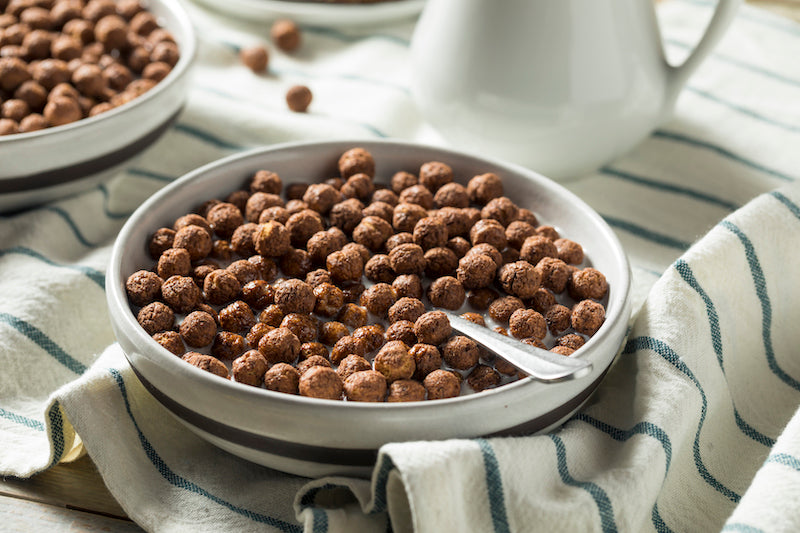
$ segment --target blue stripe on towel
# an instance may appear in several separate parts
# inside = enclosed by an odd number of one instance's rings
[[[713,347],[721,370],[725,374],[721,336],[718,315],[712,300],[700,285],[694,275],[689,265],[680,258],[674,266],[686,283],[699,294],[705,304],[708,317]],[[775,440],[761,433],[747,423],[741,416],[732,398],[731,398],[736,424],[743,433],[760,444],[770,447],[774,446]]]
[[[99,245],[91,242],[84,236],[68,212],[59,207],[53,206],[45,206],[41,208],[44,211],[50,211],[60,216],[67,224],[73,232],[80,243],[89,248],[93,248]]]
[[[63,431],[63,422],[58,401],[53,403],[48,413],[48,418],[50,423],[51,435],[50,439],[52,444],[52,449],[53,457],[50,464],[47,468],[54,466],[60,461],[64,454],[65,441]]]
[[[103,196],[103,211],[107,218],[116,220],[128,218],[133,212],[117,213],[113,212],[109,209],[108,202],[110,197],[110,193],[105,185],[106,184],[100,184],[97,188]]]
[[[581,482],[574,479],[570,474],[568,469],[565,446],[561,438],[553,434],[548,434],[548,437],[554,442],[556,449],[557,466],[559,474],[563,482],[568,485],[582,488],[588,492],[592,497],[597,505],[601,520],[601,528],[604,533],[616,532],[617,531],[612,504],[605,491],[593,482]]]
[[[313,533],[326,533],[328,530],[328,519],[327,514],[324,510],[317,508],[312,508],[313,520]]]
[[[800,87],[800,80],[798,80],[784,76],[784,75],[741,60],[741,59],[718,52],[711,55],[711,58],[733,65],[737,67],[786,84]],[[693,49],[694,45],[678,40],[671,38],[666,38],[664,43],[680,48],[688,50]]]
[[[788,208],[796,218],[800,219],[800,207],[783,194],[776,191],[769,193],[778,200]]]
[[[44,431],[44,424],[39,421],[4,409],[0,406],[0,417],[13,422],[17,424],[22,425],[37,431]]]
[[[174,181],[175,177],[157,173],[155,172],[139,168],[129,168],[126,172],[132,175],[165,182],[169,182]]]
[[[730,211],[734,211],[741,206],[712,195],[684,187],[647,178],[625,171],[615,169],[608,167],[603,167],[598,171],[604,174],[618,178],[633,183],[654,189],[684,196],[697,200],[719,206]]]
[[[29,248],[25,247],[16,246],[6,249],[0,250],[0,257],[10,254],[24,255],[38,260],[51,266],[74,270],[83,274],[96,284],[102,289],[104,289],[105,279],[105,274],[95,269],[89,267],[78,265],[71,265],[58,263]]]
[[[684,251],[690,247],[690,243],[684,242],[667,235],[660,234],[627,221],[605,214],[601,217],[611,226],[618,229],[624,230],[636,236],[656,243],[660,245],[669,247]]]
[[[788,454],[782,453],[776,453],[774,454],[770,454],[764,463],[777,463],[791,468],[800,473],[800,459]]]
[[[376,469],[377,473],[374,477],[374,492],[372,508],[368,512],[370,515],[387,511],[387,497],[386,499],[388,477],[391,471],[396,468],[390,456],[384,453],[380,455],[378,465]]]
[[[484,465],[486,485],[487,487],[490,510],[494,531],[497,533],[510,533],[503,488],[502,477],[498,462],[491,444],[486,439],[475,439],[480,448]]]
[[[660,442],[664,450],[665,456],[665,479],[671,464],[672,448],[670,439],[666,432],[658,426],[650,422],[644,421],[638,423],[628,430],[624,430],[610,425],[584,413],[579,413],[573,418],[589,424],[610,436],[612,438],[620,442],[624,442],[633,436],[638,434],[651,436]],[[651,513],[651,519],[656,530],[660,533],[672,532],[671,530],[662,519],[658,511],[656,501]]]
[[[757,112],[726,100],[704,90],[687,85],[686,90],[699,96],[740,113],[756,120],[787,131],[796,133],[800,132],[800,126],[783,122],[775,119],[770,118]]]
[[[171,470],[158,454],[142,432],[132,412],[127,393],[126,385],[119,371],[113,368],[107,368],[108,371],[116,381],[128,415],[137,433],[142,447],[147,457],[163,478],[172,485],[204,497],[236,513],[259,523],[264,523],[288,532],[297,533],[302,533],[302,528],[275,518],[251,511],[234,505],[214,495]]]
[[[36,344],[62,365],[71,371],[77,374],[81,374],[88,369],[85,365],[68,354],[44,333],[36,327],[24,320],[4,312],[0,312],[0,322],[5,323],[24,335]]]
[[[706,149],[724,157],[758,171],[778,178],[790,182],[796,179],[793,177],[772,169],[736,154],[727,149],[707,141],[690,137],[684,134],[662,130],[656,130],[650,135],[653,137],[681,143],[700,148]]]
[[[788,374],[778,365],[773,348],[771,335],[772,321],[772,308],[763,272],[754,247],[743,231],[727,219],[719,223],[738,237],[745,249],[745,253],[753,279],[755,291],[761,304],[762,314],[762,336],[766,356],[769,367],[779,379],[794,389],[800,391],[800,382]]]
[[[702,402],[700,418],[693,445],[694,461],[698,471],[703,479],[712,487],[735,504],[741,499],[739,495],[719,482],[707,469],[702,460],[700,452],[700,434],[706,418],[708,405],[706,394],[698,380],[676,352],[663,341],[650,337],[635,337],[627,342],[623,350],[622,354],[630,354],[644,349],[653,351],[663,358],[691,380],[700,393]]]

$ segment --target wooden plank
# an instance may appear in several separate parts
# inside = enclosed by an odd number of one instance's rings
[[[105,485],[94,464],[87,455],[73,462],[61,464],[27,479],[14,478],[8,477],[0,479],[0,496],[5,496],[50,504],[56,506],[102,514],[127,520],[127,515],[109,492]]]
[[[131,533],[142,533],[142,529],[132,522],[100,515],[67,509],[47,504],[7,497],[0,497],[0,516],[2,516],[1,531],[8,532],[67,531]]]

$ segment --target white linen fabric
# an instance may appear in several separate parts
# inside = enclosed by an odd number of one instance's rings
[[[540,436],[389,444],[382,448],[371,481],[341,478],[303,479],[254,465],[219,450],[187,431],[141,387],[114,340],[105,305],[104,271],[116,233],[134,208],[167,183],[201,164],[245,148],[292,140],[392,137],[435,143],[440,142],[417,113],[408,90],[408,43],[414,21],[363,30],[304,28],[302,49],[292,56],[273,49],[269,74],[257,76],[238,63],[237,49],[266,39],[266,25],[234,21],[187,3],[201,42],[188,103],[178,122],[125,173],[83,194],[0,219],[0,475],[27,477],[88,451],[109,488],[132,519],[147,531],[459,531],[800,531],[800,286],[800,63],[800,26],[754,8],[744,7],[719,47],[694,75],[680,97],[674,117],[630,153],[597,172],[565,185],[595,208],[616,231],[633,265],[634,310],[629,339],[592,400],[559,430]],[[714,8],[707,0],[671,0],[658,7],[668,57],[677,62],[691,49]],[[283,100],[285,90],[296,83],[310,86],[315,97],[307,114],[289,113]]]

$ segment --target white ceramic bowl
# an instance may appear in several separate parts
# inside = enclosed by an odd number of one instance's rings
[[[158,139],[176,119],[184,104],[188,89],[188,69],[194,57],[196,47],[194,31],[186,12],[177,0],[150,0],[148,9],[157,16],[161,26],[171,31],[179,47],[180,59],[168,76],[148,92],[126,104],[102,114],[65,125],[32,132],[0,137],[0,212],[9,212],[40,204],[83,191],[107,179],[132,162],[133,158]]]
[[[220,447],[246,459],[284,471],[307,476],[335,474],[369,475],[379,446],[387,442],[530,433],[555,427],[576,411],[598,385],[622,344],[630,315],[628,261],[615,235],[598,214],[566,189],[527,169],[452,151],[395,141],[289,143],[229,157],[195,170],[159,191],[137,210],[122,229],[113,249],[107,274],[107,296],[114,331],[133,369],[153,396],[193,431]],[[423,162],[437,160],[449,164],[461,181],[491,170],[503,178],[506,194],[522,207],[532,209],[542,223],[554,225],[562,234],[582,244],[591,264],[606,274],[610,287],[605,324],[575,355],[593,362],[591,374],[573,381],[545,384],[526,378],[492,390],[450,399],[404,404],[368,404],[315,399],[278,393],[225,380],[189,365],[160,346],[139,326],[126,298],[125,281],[134,271],[152,266],[145,244],[153,230],[172,223],[179,214],[191,212],[205,200],[224,196],[243,185],[258,168],[276,171],[285,183],[334,176],[339,154],[357,145],[371,151],[377,164],[376,181],[386,182],[398,170],[416,171]]]

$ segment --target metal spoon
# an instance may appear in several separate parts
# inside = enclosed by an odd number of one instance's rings
[[[453,330],[471,338],[483,347],[506,360],[538,381],[549,382],[565,381],[582,377],[590,373],[593,365],[586,360],[571,358],[529,345],[525,344],[470,321],[450,312],[445,312]]]

